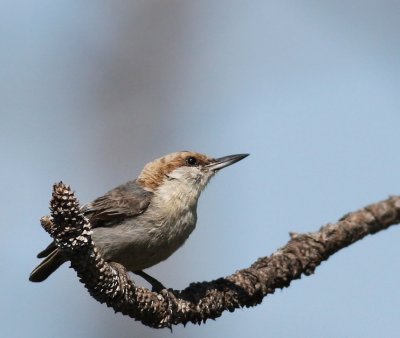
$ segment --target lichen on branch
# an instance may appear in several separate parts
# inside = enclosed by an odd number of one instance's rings
[[[316,267],[336,252],[369,235],[385,229],[400,222],[400,196],[394,196],[355,212],[347,214],[336,223],[327,225],[312,233],[300,234],[291,233],[290,241],[270,256],[260,258],[249,267],[238,271],[227,277],[208,282],[193,283],[183,290],[165,289],[157,293],[136,285],[122,265],[104,261],[91,238],[91,225],[80,210],[80,204],[69,186],[61,182],[54,185],[50,204],[51,216],[46,216],[41,219],[42,226],[52,237],[67,259],[71,261],[71,267],[76,270],[78,276],[93,297],[100,302],[151,327],[160,328],[191,322],[200,324],[208,319],[215,319],[227,310],[231,312],[240,307],[248,307],[260,304],[265,296],[290,285],[291,281],[313,273]]]

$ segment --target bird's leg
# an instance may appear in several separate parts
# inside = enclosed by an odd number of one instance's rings
[[[166,289],[166,288],[163,284],[153,277],[141,270],[136,270],[138,271],[134,271],[134,273],[140,276],[152,285],[152,291],[155,292],[159,292],[164,289]]]

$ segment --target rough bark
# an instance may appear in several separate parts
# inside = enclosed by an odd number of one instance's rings
[[[262,302],[263,298],[277,289],[288,287],[291,281],[313,273],[316,267],[336,252],[363,238],[367,235],[376,233],[400,222],[400,196],[394,196],[355,212],[347,214],[336,223],[327,225],[312,233],[298,234],[292,233],[290,241],[270,256],[260,258],[249,267],[241,270],[227,277],[208,282],[193,283],[183,290],[163,290],[158,293],[136,285],[129,277],[124,267],[118,264],[105,262],[91,240],[91,227],[88,221],[80,212],[79,203],[70,187],[61,182],[54,185],[52,198],[50,203],[51,215],[41,218],[42,226],[53,238],[71,262],[71,266],[75,269],[81,281],[96,300],[151,327],[157,328],[170,327],[175,324],[198,323],[221,316],[223,311],[233,311],[238,308],[254,306]]]

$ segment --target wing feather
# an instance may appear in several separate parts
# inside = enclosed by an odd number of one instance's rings
[[[146,210],[150,203],[153,193],[145,190],[136,181],[130,181],[111,190],[104,195],[83,206],[82,210],[87,218],[88,217],[93,227],[112,226],[127,218],[134,217],[141,214]]]

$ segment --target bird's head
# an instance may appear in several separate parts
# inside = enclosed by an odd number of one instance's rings
[[[221,169],[239,161],[250,154],[244,154],[230,155],[215,159],[199,153],[186,151],[172,153],[148,163],[144,168],[138,177],[138,181],[146,190],[155,191],[167,182],[173,181],[178,184],[197,191],[202,191],[213,175]]]

